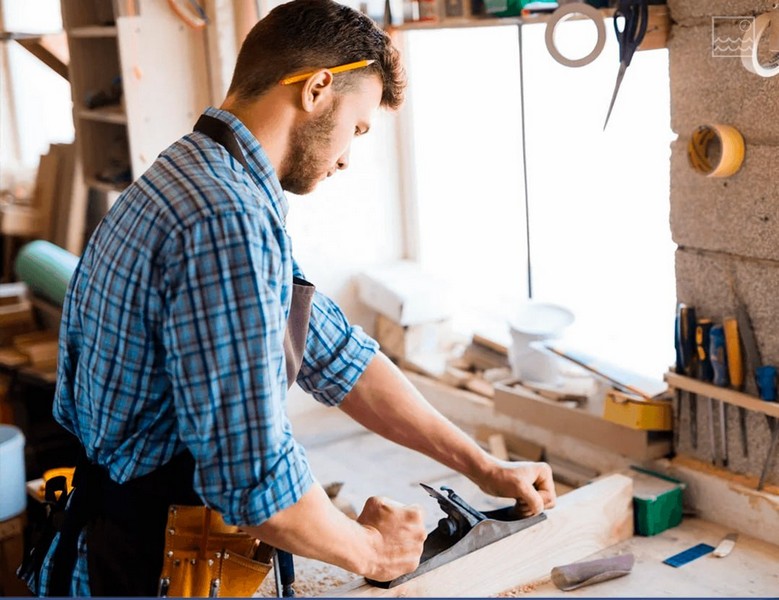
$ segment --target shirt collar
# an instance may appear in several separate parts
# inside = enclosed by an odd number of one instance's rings
[[[250,168],[249,174],[254,182],[262,189],[268,190],[272,207],[281,221],[285,222],[289,207],[289,203],[278,179],[276,172],[265,152],[257,139],[239,118],[231,113],[214,107],[207,107],[204,114],[218,119],[226,123],[232,129]]]

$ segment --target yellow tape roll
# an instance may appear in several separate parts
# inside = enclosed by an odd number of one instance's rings
[[[688,154],[691,166],[698,172],[710,177],[724,178],[735,174],[741,167],[745,154],[745,145],[743,137],[737,129],[728,125],[715,124],[699,126],[692,134],[688,147]]]
[[[600,12],[593,6],[580,2],[561,5],[552,15],[547,22],[545,37],[547,49],[555,60],[564,66],[573,67],[580,67],[591,63],[599,56],[605,46],[606,38],[604,19]],[[562,55],[555,45],[555,29],[561,20],[569,18],[572,14],[579,14],[592,20],[597,30],[597,41],[592,51],[587,55],[579,59],[571,59]]]

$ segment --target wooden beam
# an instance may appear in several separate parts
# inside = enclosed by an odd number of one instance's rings
[[[557,506],[546,513],[548,518],[542,522],[393,588],[384,589],[371,586],[361,579],[329,591],[324,596],[337,597],[483,597],[535,582],[548,576],[552,568],[580,560],[633,536],[632,480],[626,476],[615,474],[597,480],[558,498]]]
[[[37,37],[22,37],[15,39],[19,44],[49,67],[56,73],[69,82],[69,50],[64,32],[61,33],[44,35]]]

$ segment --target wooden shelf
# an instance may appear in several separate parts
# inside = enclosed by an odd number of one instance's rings
[[[395,25],[388,28],[389,32],[398,31],[425,30],[455,28],[484,27],[518,25],[530,22],[536,22],[536,18],[528,19],[517,17],[494,18],[476,17],[469,17],[440,21],[417,21],[405,23],[401,25]]]
[[[83,26],[81,27],[76,27],[68,30],[68,35],[72,38],[104,38],[117,37],[117,30],[116,26]]]
[[[779,402],[765,401],[750,395],[728,388],[721,387],[672,372],[666,372],[665,379],[669,386],[705,397],[724,402],[779,419]]]
[[[125,125],[127,124],[127,117],[122,105],[113,105],[94,109],[79,109],[78,116],[83,119],[93,121]]]
[[[526,16],[504,17],[493,17],[475,16],[436,21],[417,21],[391,26],[386,29],[391,33],[407,31],[478,27],[493,27],[498,26],[543,24],[547,22],[553,13],[542,12]],[[669,11],[667,5],[650,5],[648,26],[646,36],[637,50],[649,50],[667,47],[667,43],[671,24]],[[614,9],[604,8],[599,10],[604,19],[613,17]],[[580,20],[587,17],[573,14],[567,20]],[[606,34],[611,35],[609,27]]]

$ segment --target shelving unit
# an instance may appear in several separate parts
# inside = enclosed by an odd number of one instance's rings
[[[127,120],[124,105],[117,96],[115,104],[93,106],[99,93],[110,99],[112,87],[117,86],[121,76],[121,69],[117,29],[111,0],[61,0],[63,23],[67,35],[70,52],[70,75],[77,146],[82,159],[84,177],[90,187],[98,183],[120,190],[131,180],[130,153],[126,124]]]
[[[191,129],[200,112],[212,102],[207,70],[202,67],[206,64],[205,33],[188,28],[165,3],[158,0],[136,0],[132,3],[120,3],[109,0],[61,0],[63,22],[70,49],[70,74],[77,147],[82,158],[84,179],[91,188],[104,192],[120,191],[147,169],[160,152]]]
[[[665,379],[671,388],[686,392],[690,395],[695,395],[735,406],[744,409],[765,415],[770,422],[771,441],[769,445],[758,484],[757,490],[763,489],[772,466],[779,442],[779,402],[766,401],[732,389],[718,386],[669,371],[665,375]]]

